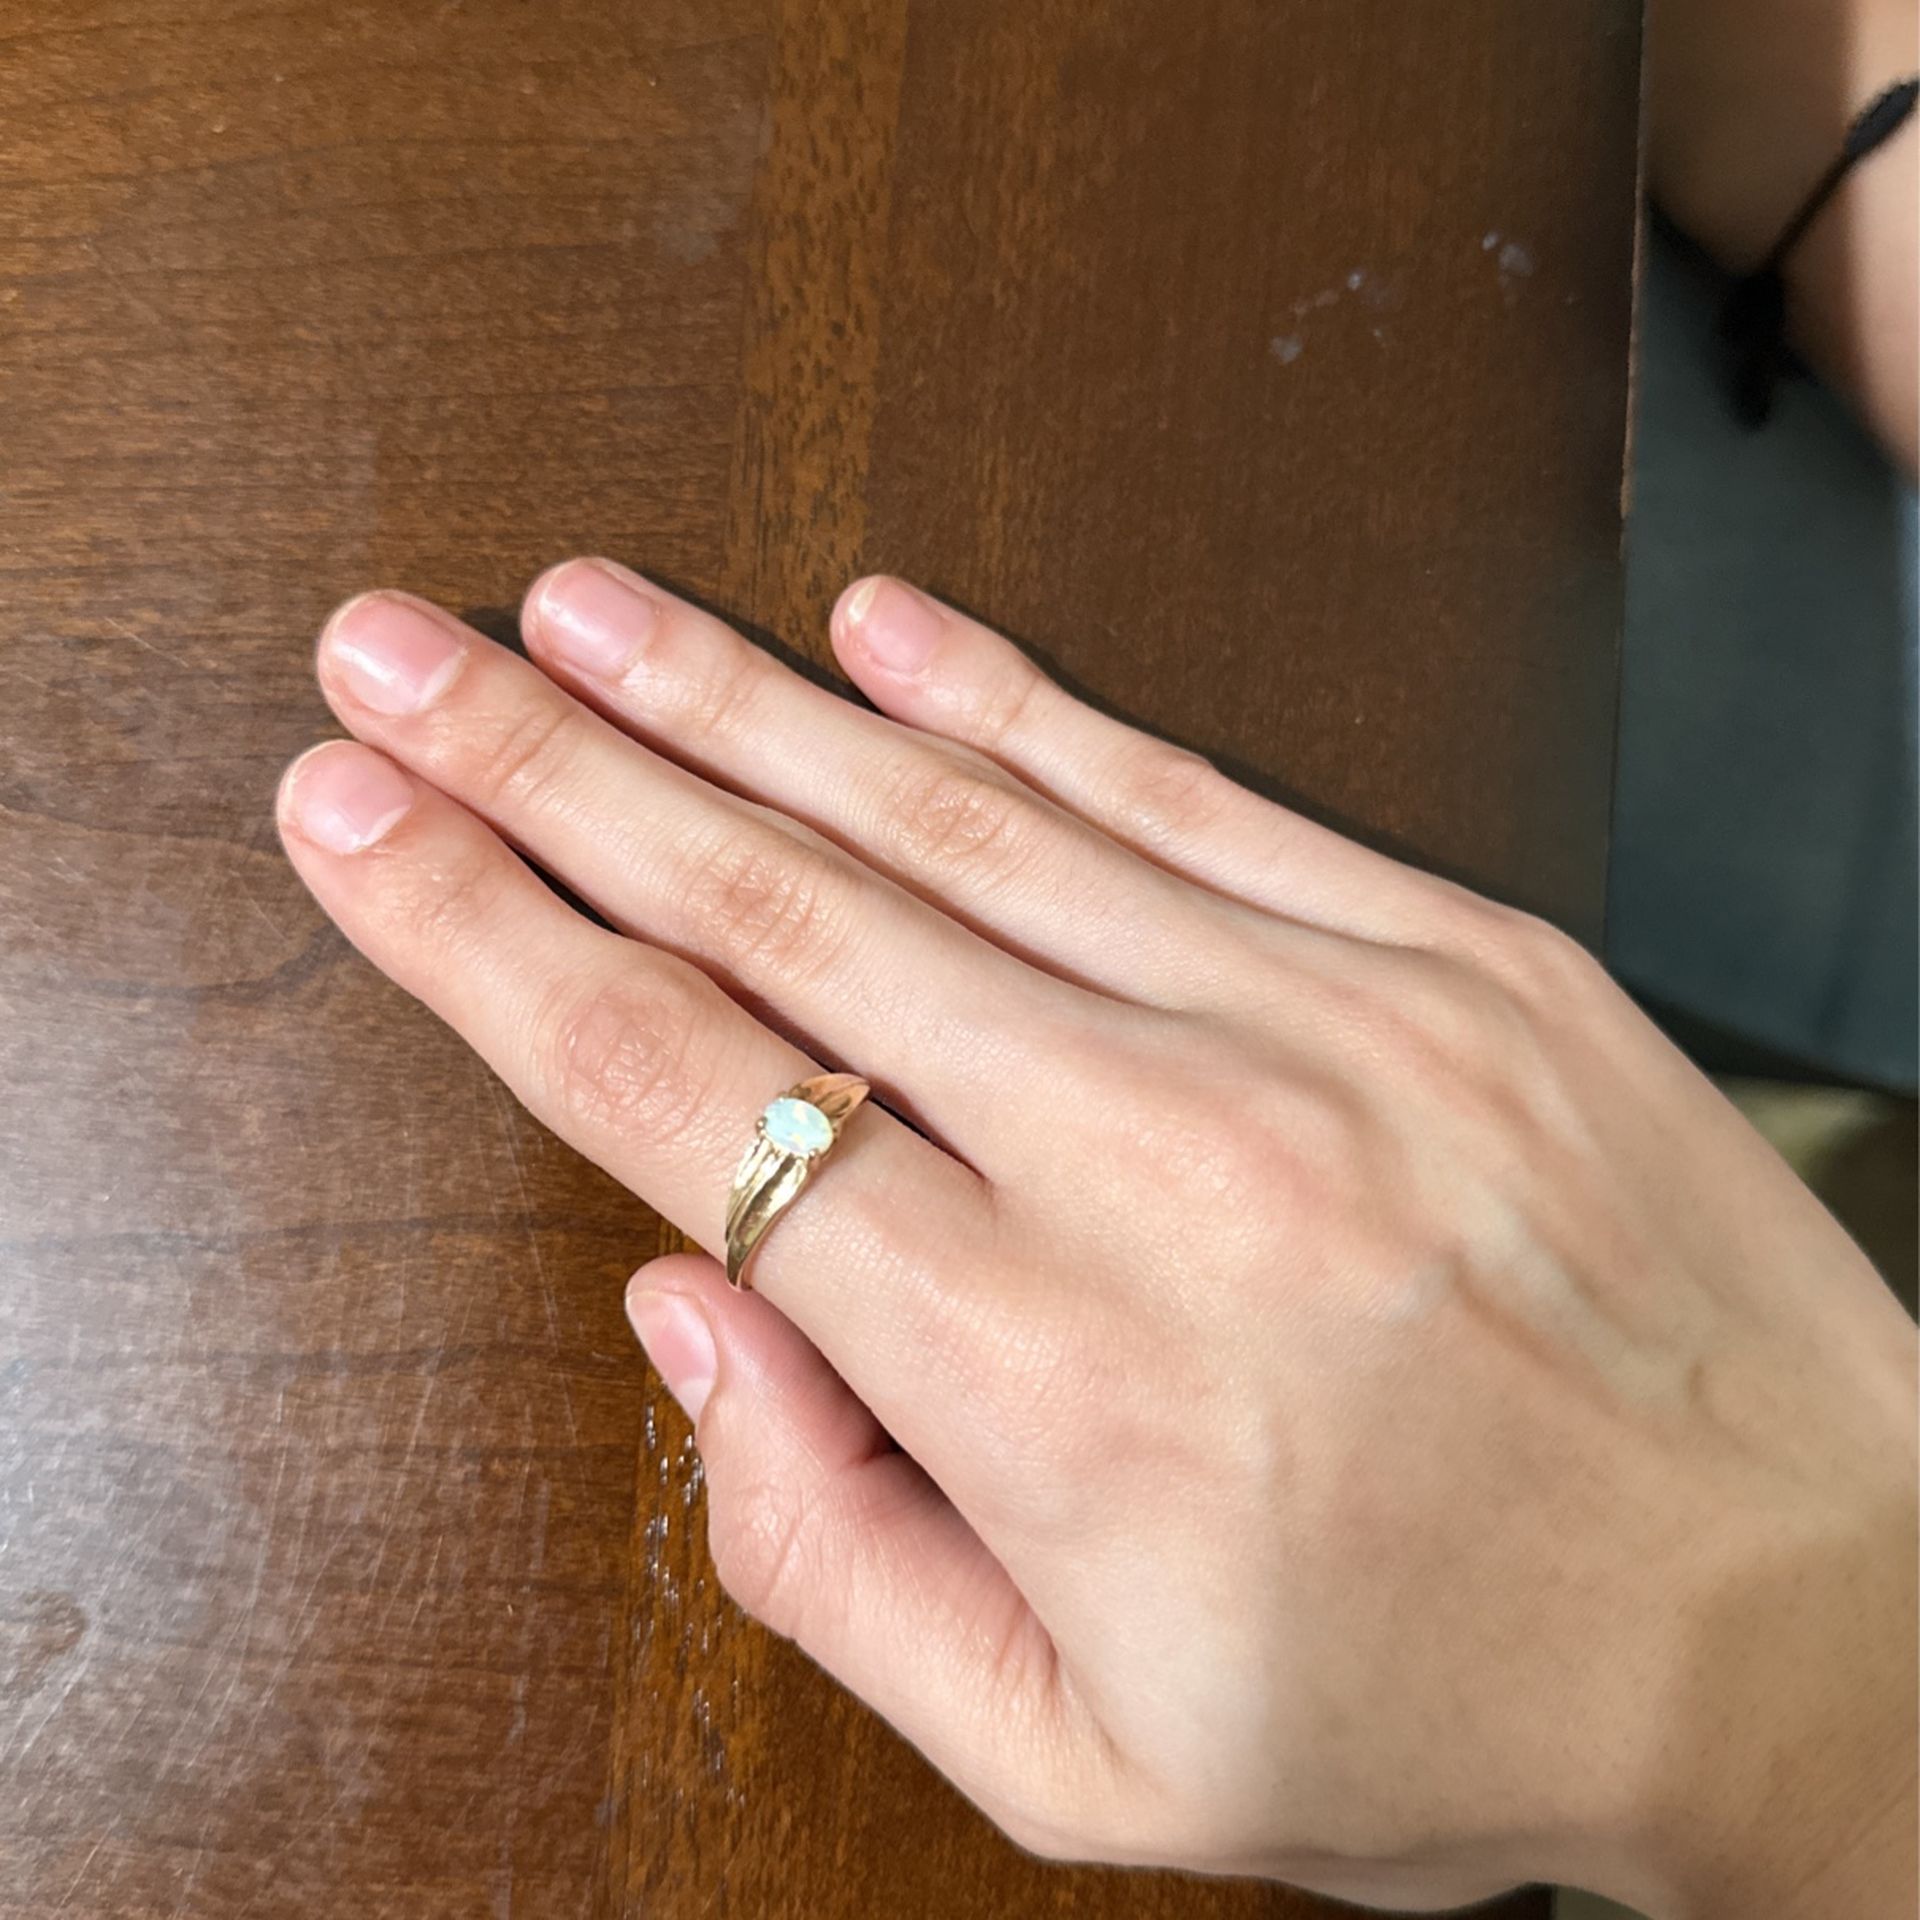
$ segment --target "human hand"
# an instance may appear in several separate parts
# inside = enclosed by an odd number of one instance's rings
[[[604,562],[573,562],[542,577],[523,611],[532,666],[416,600],[368,595],[336,613],[320,646],[321,684],[354,735],[297,761],[280,794],[287,849],[319,901],[367,956],[456,1027],[542,1120],[714,1250],[735,1164],[767,1100],[825,1065],[868,1074],[878,1095],[760,1251],[753,1293],[731,1293],[712,1259],[674,1255],[635,1276],[629,1310],[667,1382],[698,1422],[714,1560],[732,1594],[886,1715],[1018,1841],[1052,1855],[1270,1875],[1359,1900],[1448,1905],[1533,1877],[1585,1883],[1661,1913],[1833,1913],[1912,1881],[1915,1335],[1844,1233],[1575,945],[1539,923],[1356,847],[1065,696],[1004,641],[896,581],[863,582],[835,610],[836,653],[880,715],[814,687],[687,603]],[[621,929],[593,926],[526,871],[510,840]]]

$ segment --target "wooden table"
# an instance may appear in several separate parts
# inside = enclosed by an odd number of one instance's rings
[[[701,1547],[698,1466],[621,1320],[620,1282],[661,1238],[641,1207],[540,1132],[458,1044],[345,950],[281,862],[268,813],[278,768],[327,723],[309,676],[309,641],[329,604],[364,583],[404,583],[500,631],[533,571],[573,549],[622,554],[819,658],[830,595],[858,567],[899,567],[1026,636],[1096,694],[1374,837],[1595,932],[1602,898],[1615,676],[1638,44],[1630,0],[1403,7],[1390,0],[978,0],[543,0],[376,6],[241,0],[4,0],[0,5],[0,1075],[0,1916],[951,1916],[1305,1914],[1314,1904],[1279,1890],[1042,1869],[1014,1854],[892,1737],[718,1595]]]

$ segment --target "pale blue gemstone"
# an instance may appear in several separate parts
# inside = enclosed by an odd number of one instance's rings
[[[803,1100],[792,1097],[781,1097],[771,1102],[765,1110],[762,1120],[762,1128],[767,1138],[782,1150],[806,1157],[820,1153],[832,1144],[834,1136],[830,1121],[820,1109]]]

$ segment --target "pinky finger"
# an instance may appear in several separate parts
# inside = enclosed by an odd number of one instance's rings
[[[1136,852],[1214,891],[1275,914],[1364,938],[1417,941],[1446,885],[1360,845],[1238,785],[1203,758],[1101,713],[1063,690],[1010,641],[895,578],[875,576],[848,589],[835,608],[831,631],[838,659],[863,692],[894,720],[970,745]]]
[[[1057,1724],[1069,1711],[1048,1635],[1002,1566],[926,1474],[903,1452],[797,1328],[756,1293],[732,1291],[712,1258],[670,1255],[643,1268],[628,1285],[628,1316],[662,1379],[694,1421],[707,1484],[709,1548],[724,1587],[744,1610],[798,1646],[891,1723],[1003,1825],[1011,1825],[1058,1743]]]

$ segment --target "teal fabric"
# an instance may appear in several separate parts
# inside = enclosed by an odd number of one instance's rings
[[[1721,385],[1713,326],[1725,282],[1671,233],[1654,232],[1644,274],[1630,514],[1618,774],[1608,917],[1608,960],[1629,985],[1670,1007],[1844,1079],[1911,1090],[1916,1082],[1917,923],[1916,851],[1916,501],[1841,406],[1807,378],[1785,383],[1771,424],[1752,432],[1734,422]]]

